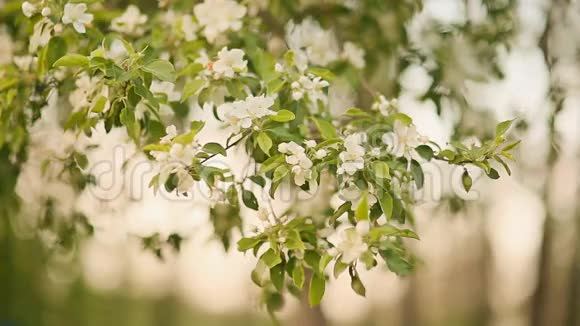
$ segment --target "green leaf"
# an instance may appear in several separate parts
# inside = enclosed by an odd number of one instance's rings
[[[136,121],[134,112],[127,107],[124,107],[121,112],[119,117],[122,124],[125,125],[128,134],[133,140],[138,145],[140,141],[140,125],[138,121]]]
[[[85,68],[88,67],[89,63],[89,58],[85,56],[77,54],[68,54],[63,56],[57,60],[53,63],[53,67],[81,67]]]
[[[246,250],[252,249],[262,241],[261,239],[254,237],[250,238],[244,238],[240,239],[237,243],[238,249],[238,251],[243,252],[248,251]]]
[[[411,125],[413,121],[412,118],[407,115],[403,113],[394,113],[396,114],[389,115],[387,119],[393,123],[397,120],[401,122],[406,126],[407,126]]]
[[[255,183],[260,186],[263,187],[266,185],[266,181],[265,181],[264,177],[257,175],[251,175],[253,176],[249,176],[248,178]]]
[[[285,245],[289,250],[304,250],[305,246],[302,240],[301,239],[299,232],[296,230],[291,230],[287,235]]]
[[[277,122],[285,122],[290,121],[295,119],[295,117],[294,113],[288,110],[281,109],[283,110],[279,110],[276,115],[270,116],[270,119]]]
[[[349,108],[345,113],[345,115],[352,117],[369,117],[370,115],[366,112],[358,108]]]
[[[325,68],[315,67],[311,67],[307,69],[307,72],[319,77],[327,81],[331,81],[335,79],[336,78],[335,74],[331,71]]]
[[[466,192],[469,192],[473,184],[472,179],[467,170],[464,170],[463,174],[462,175],[462,183]]]
[[[319,305],[324,295],[325,289],[325,283],[326,281],[324,275],[320,275],[316,273],[313,273],[310,283],[309,292],[309,304],[313,307]]]
[[[290,170],[288,166],[286,165],[280,165],[275,169],[273,177],[273,182],[275,183],[283,180],[290,172]]]
[[[95,103],[91,110],[92,112],[101,113],[104,109],[107,102],[107,98],[103,96],[100,96],[95,102]]]
[[[388,192],[384,191],[379,201],[379,204],[387,220],[389,220],[392,218],[393,208],[393,199],[391,195]]]
[[[242,195],[242,200],[246,207],[247,207],[254,210],[258,210],[258,204],[257,200],[255,196],[251,191],[244,189],[243,188]]]
[[[67,51],[67,44],[64,38],[56,36],[51,38],[47,45],[44,60],[46,61],[42,64],[45,64],[44,68],[47,70],[51,68],[60,58],[66,55]]]
[[[421,145],[415,148],[415,149],[420,156],[426,160],[429,161],[433,158],[434,154],[433,150],[430,146],[426,145]]]
[[[313,118],[316,125],[321,135],[324,139],[329,139],[336,138],[337,136],[336,130],[334,126],[329,122],[325,120],[318,118]]]
[[[296,286],[301,289],[303,287],[305,279],[304,267],[300,263],[296,263],[292,271],[292,275],[293,281]]]
[[[354,291],[356,293],[361,296],[365,297],[366,295],[366,290],[363,284],[358,275],[354,275],[352,276],[351,277],[351,287]]]
[[[267,95],[271,95],[276,93],[280,91],[284,85],[285,85],[286,81],[280,78],[278,78],[271,80],[267,85]]]
[[[202,150],[210,154],[219,154],[223,156],[226,156],[227,154],[225,149],[221,144],[212,142],[210,143],[208,143],[203,146]]]
[[[342,272],[344,272],[349,265],[344,263],[339,259],[337,259],[334,266],[333,270],[333,274],[335,278],[338,278]]]
[[[285,271],[284,264],[278,264],[270,269],[270,278],[273,284],[278,291],[282,291],[284,286]]]
[[[424,174],[422,169],[420,165],[417,161],[413,160],[411,163],[411,172],[415,181],[417,188],[417,189],[421,189],[423,187],[424,183]]]
[[[502,151],[506,152],[515,148],[521,143],[521,140],[517,140],[505,146],[502,150]]]
[[[513,120],[507,120],[500,123],[496,126],[496,128],[495,133],[496,137],[500,137],[504,135],[511,126],[513,122],[516,119],[511,119]]]
[[[226,83],[226,87],[228,91],[228,93],[236,99],[239,100],[246,99],[247,95],[244,90],[245,85],[241,82],[241,81],[233,79],[235,80],[227,80]]]
[[[193,79],[195,80],[191,80],[184,85],[181,101],[182,103],[190,97],[196,94],[202,87],[206,85],[206,81],[202,79]]]
[[[258,260],[256,266],[252,272],[251,274],[251,278],[254,283],[259,286],[262,287],[265,285],[269,274],[269,269],[266,265],[262,260]]]
[[[260,260],[264,262],[266,266],[270,269],[279,264],[283,261],[282,260],[280,256],[274,252],[274,250],[270,248],[260,257]]]
[[[272,141],[270,137],[264,132],[263,131],[258,133],[257,137],[257,141],[260,148],[265,154],[269,156],[269,152],[272,146]]]
[[[145,146],[144,146],[142,150],[145,151],[163,151],[168,152],[170,149],[169,145],[161,144],[149,144]]]
[[[188,132],[184,134],[176,136],[173,140],[173,142],[185,145],[192,143],[195,137],[204,126],[206,122],[200,121],[192,121],[190,125],[192,129]]]
[[[493,168],[491,168],[487,174],[488,177],[495,180],[495,179],[499,179],[500,176],[497,170]]]
[[[369,232],[369,237],[374,240],[377,241],[383,237],[387,237],[392,236],[410,238],[414,239],[419,240],[418,235],[414,231],[407,229],[399,229],[393,226],[385,224],[378,227],[373,227]]]
[[[141,70],[148,72],[152,74],[159,79],[165,81],[174,82],[176,79],[176,75],[175,70],[173,66],[169,61],[157,59],[150,62],[141,67]]]
[[[368,197],[368,193],[365,191],[363,194],[359,204],[355,212],[356,221],[362,221],[369,220],[369,216]]]
[[[284,155],[280,154],[279,155],[275,155],[269,158],[261,164],[261,166],[259,172],[261,174],[265,174],[270,171],[275,169],[279,166],[284,162]]]
[[[390,179],[389,168],[388,164],[385,162],[379,161],[375,161],[373,164],[373,172],[377,178],[384,179]]]

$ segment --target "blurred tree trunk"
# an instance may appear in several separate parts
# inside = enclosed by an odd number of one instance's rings
[[[575,236],[574,257],[571,265],[570,272],[569,290],[567,304],[567,312],[566,325],[573,326],[580,325],[580,203],[578,203],[576,210],[576,216],[574,217],[575,229]]]
[[[569,4],[567,0],[555,0],[551,2],[546,15],[546,25],[543,33],[540,39],[539,46],[543,53],[548,70],[550,81],[550,86],[549,95],[552,99],[554,106],[553,111],[548,122],[549,126],[549,141],[550,150],[547,161],[547,166],[548,172],[543,189],[543,197],[546,214],[543,229],[543,234],[541,242],[538,263],[537,285],[531,299],[531,319],[530,323],[532,326],[555,325],[555,319],[558,319],[555,313],[557,302],[552,302],[550,298],[554,292],[553,284],[554,260],[555,236],[556,222],[551,214],[548,203],[549,193],[549,184],[552,177],[553,169],[558,157],[558,151],[555,144],[557,140],[555,125],[556,116],[561,110],[563,106],[564,96],[562,96],[560,87],[553,75],[554,58],[550,52],[550,47],[549,43],[553,26],[556,23],[563,23],[565,20],[566,9]]]

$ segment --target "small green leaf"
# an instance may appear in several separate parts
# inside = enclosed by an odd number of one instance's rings
[[[203,146],[202,150],[210,154],[219,154],[223,156],[226,156],[226,151],[224,147],[221,144],[212,142],[210,143],[208,143]]]
[[[94,106],[92,107],[91,111],[97,113],[101,113],[104,109],[107,102],[107,98],[103,96],[100,96],[95,102]]]
[[[277,264],[277,265],[271,268],[270,271],[270,278],[273,284],[278,291],[282,291],[284,286],[285,271],[284,264]]]
[[[406,126],[407,126],[411,125],[413,121],[412,118],[407,115],[403,113],[396,113],[388,116],[388,120],[393,122],[393,123],[397,120],[401,122]]]
[[[254,210],[258,210],[258,204],[257,200],[255,196],[251,191],[244,189],[242,192],[242,200],[246,207],[247,207]]]
[[[304,284],[305,278],[304,268],[301,263],[296,263],[292,271],[292,276],[294,284],[299,288],[302,288]]]
[[[493,179],[496,180],[494,179],[499,179],[500,176],[497,170],[493,168],[491,168],[487,174],[489,178]]]
[[[521,140],[517,140],[519,141],[515,141],[505,146],[502,150],[502,151],[506,152],[515,148],[521,143]]]
[[[355,212],[355,216],[357,221],[362,221],[369,220],[369,216],[368,197],[368,193],[365,191],[363,194],[359,204]]]
[[[133,139],[136,144],[139,144],[140,138],[140,125],[138,121],[136,121],[134,112],[126,107],[121,110],[120,117],[119,117],[122,124],[125,125],[128,135]]]
[[[269,156],[269,152],[272,146],[272,139],[265,133],[267,132],[259,132],[257,136],[257,141],[260,148],[265,154]]]
[[[192,121],[190,127],[191,125],[191,130],[188,132],[184,134],[177,136],[173,139],[173,142],[185,145],[192,143],[195,137],[198,133],[204,126],[206,122],[200,121]]]
[[[473,184],[472,179],[467,170],[464,170],[463,174],[462,175],[462,183],[466,192],[469,192]]]
[[[286,81],[280,78],[278,78],[271,80],[267,85],[267,95],[271,95],[279,92],[282,88],[285,85]]]
[[[320,77],[325,80],[330,81],[334,80],[336,78],[335,74],[331,71],[327,69],[318,67],[311,67],[307,69],[307,73],[311,73],[316,76]]]
[[[193,79],[195,80],[191,80],[185,84],[182,95],[181,102],[183,102],[190,97],[196,94],[202,87],[206,85],[206,81],[202,79]]]
[[[329,139],[336,138],[337,136],[336,130],[334,126],[329,122],[325,120],[318,118],[313,118],[316,125],[321,135],[324,139]]]
[[[288,110],[287,110],[281,109],[283,110],[279,110],[276,115],[270,116],[270,119],[274,121],[281,122],[285,122],[290,121],[295,119],[295,117],[294,113]]]
[[[498,137],[503,136],[511,126],[513,122],[516,119],[511,119],[513,120],[507,120],[500,123],[496,126],[495,134],[497,138]]]
[[[433,158],[434,154],[433,150],[430,146],[426,145],[421,145],[415,148],[415,149],[420,156],[426,160],[429,161]]]
[[[85,56],[77,54],[68,54],[63,56],[54,62],[53,67],[84,67],[82,68],[88,67],[89,63],[89,59]]]
[[[344,263],[339,259],[337,259],[334,266],[333,273],[334,277],[337,278],[341,275],[340,274],[346,270],[349,265]]]
[[[282,181],[290,172],[290,170],[288,166],[286,165],[280,165],[274,170],[273,181],[274,183]]]
[[[358,275],[355,275],[351,277],[351,287],[354,291],[356,293],[361,296],[365,297],[366,295],[366,290],[363,284]]]
[[[148,72],[152,74],[159,79],[165,81],[174,82],[176,79],[176,75],[175,70],[173,66],[169,61],[157,59],[150,62],[141,67],[141,70]]]
[[[379,201],[379,204],[387,220],[390,220],[392,216],[393,208],[393,199],[391,195],[388,192],[384,191]]]
[[[304,250],[305,246],[302,240],[298,231],[296,230],[291,230],[287,235],[285,244],[287,249],[292,250]]]
[[[244,238],[240,239],[237,243],[238,249],[238,251],[243,252],[248,251],[246,250],[252,249],[258,244],[262,241],[258,238],[252,237],[254,238]]]
[[[258,260],[258,261],[255,268],[254,269],[251,274],[251,278],[254,283],[259,286],[262,287],[266,284],[267,278],[268,278],[269,270],[268,266],[261,260]]]
[[[281,263],[282,261],[281,257],[277,254],[275,253],[273,249],[269,248],[260,258],[260,260],[264,262],[267,267],[271,269],[273,267]]]
[[[265,181],[264,177],[257,175],[251,175],[253,176],[249,176],[248,178],[255,183],[260,186],[263,187],[266,185],[266,181]]]
[[[313,273],[310,283],[309,292],[309,304],[313,307],[319,305],[324,295],[325,289],[325,283],[326,281],[324,275],[320,275],[316,273]]]
[[[375,161],[373,164],[373,172],[377,178],[384,179],[390,179],[389,168],[388,164],[385,162],[379,161]]]

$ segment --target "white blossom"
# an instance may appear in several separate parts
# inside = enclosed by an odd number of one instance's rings
[[[129,5],[124,13],[120,16],[113,19],[111,23],[111,29],[117,32],[135,36],[141,36],[144,32],[143,26],[147,21],[147,16],[141,13],[138,7],[134,5]]]
[[[333,32],[322,29],[319,23],[312,18],[308,17],[299,24],[295,24],[292,20],[286,25],[286,39],[289,46],[295,53],[295,59],[298,58],[297,67],[303,66],[301,57],[307,56],[308,62],[315,65],[325,66],[339,58],[339,51],[337,41]]]
[[[195,147],[191,144],[185,145],[178,143],[172,145],[169,151],[169,159],[173,162],[177,162],[187,166],[192,164],[193,159],[195,155]]]
[[[327,156],[327,151],[323,149],[318,149],[320,150],[316,151],[315,156],[317,159],[321,159]]]
[[[177,135],[177,129],[175,125],[170,125],[165,128],[166,135],[161,138],[160,140],[160,144],[170,144],[173,138],[175,138]]]
[[[345,173],[349,175],[354,175],[358,170],[362,170],[364,167],[364,159],[365,149],[360,145],[361,139],[360,135],[356,134],[347,136],[347,137],[344,141],[344,146],[345,150],[338,155],[341,161],[341,164],[338,170],[338,173],[341,174]]]
[[[86,33],[85,25],[90,24],[93,19],[93,15],[86,13],[87,7],[86,3],[81,3],[75,4],[71,3],[67,3],[64,7],[64,13],[62,17],[62,21],[64,25],[72,24],[75,30],[79,33]]]
[[[184,34],[184,37],[186,41],[193,41],[197,39],[197,32],[199,28],[199,26],[193,21],[193,17],[190,15],[185,15],[182,17],[181,24],[181,30]]]
[[[199,23],[203,28],[203,34],[210,43],[213,43],[220,35],[229,30],[238,31],[242,28],[242,18],[246,15],[247,9],[243,6],[232,0],[206,0],[202,3],[198,4],[194,7],[194,13]]]
[[[288,143],[280,143],[278,147],[279,152],[286,154],[285,160],[288,164],[292,166],[291,171],[294,176],[294,181],[296,185],[301,186],[305,184],[307,179],[310,179],[312,175],[311,169],[313,165],[312,161],[307,156],[304,148],[294,142],[290,142]]]
[[[247,67],[247,60],[244,60],[245,53],[239,49],[233,49],[229,50],[225,47],[218,52],[218,59],[210,66],[214,73],[214,78],[218,79],[224,77],[229,78],[233,78],[236,72],[237,73],[246,71]]]
[[[176,175],[178,180],[177,185],[177,190],[179,193],[183,193],[187,192],[193,187],[194,183],[194,179],[186,169],[181,168],[176,170]]]
[[[43,18],[34,25],[33,32],[30,38],[29,45],[29,52],[34,52],[40,47],[47,45],[51,37],[53,30],[55,26],[48,18]]]
[[[50,7],[44,7],[41,12],[41,15],[45,17],[50,16],[52,13],[52,11]]]
[[[254,120],[275,114],[276,113],[268,108],[274,105],[275,96],[268,96],[262,95],[260,96],[249,96],[244,100],[240,100],[233,102],[224,103],[218,106],[218,111],[225,111],[225,118],[228,124],[232,126],[237,132],[241,129],[246,129],[251,127]]]
[[[387,116],[397,111],[398,109],[398,101],[397,99],[387,100],[385,96],[381,95],[380,95],[372,105],[372,109],[375,110],[380,111],[382,115]]]
[[[343,48],[342,57],[351,63],[355,68],[361,69],[365,67],[365,63],[364,56],[365,55],[364,50],[359,47],[351,42],[344,42]]]
[[[323,89],[329,86],[328,82],[322,79],[311,74],[307,74],[309,75],[302,76],[296,81],[291,83],[292,93],[292,98],[297,101],[302,99],[306,94],[310,100],[315,103],[319,100],[326,102],[326,96]]]
[[[316,146],[317,144],[315,140],[307,140],[306,142],[305,140],[305,145],[310,148],[312,148]]]
[[[29,18],[33,15],[34,15],[37,9],[34,5],[27,1],[26,1],[22,3],[21,8],[24,15]]]
[[[421,140],[422,138],[417,131],[415,126],[411,124],[412,125],[407,126],[399,120],[396,120],[394,126],[393,132],[388,133],[382,136],[382,140],[384,144],[385,143],[392,154],[398,157],[404,157],[402,156],[410,157],[410,154],[413,149],[422,144]]]
[[[346,264],[350,264],[356,260],[364,253],[368,250],[368,246],[365,242],[363,237],[367,234],[370,226],[368,221],[359,221],[355,228],[349,228],[341,231],[339,237],[340,235],[340,241],[336,247],[341,255],[341,261]]]

